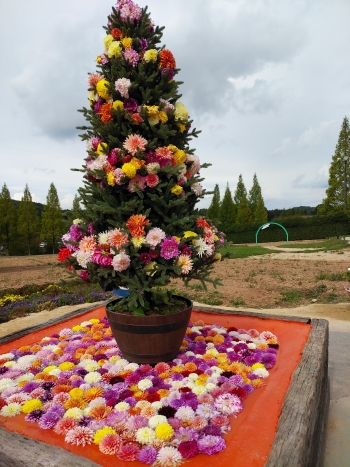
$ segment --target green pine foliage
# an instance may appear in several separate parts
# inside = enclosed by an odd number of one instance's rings
[[[236,189],[234,193],[234,197],[233,200],[236,206],[238,206],[244,198],[247,199],[247,191],[244,183],[243,180],[242,174],[240,174],[239,177],[237,184]]]
[[[19,207],[18,214],[17,231],[22,237],[27,249],[28,255],[31,255],[32,248],[38,243],[38,239],[40,228],[40,223],[37,210],[32,200],[32,197],[27,184],[26,184],[23,195],[20,202]]]
[[[234,203],[232,198],[232,194],[229,187],[228,182],[227,185],[222,202],[221,203],[219,213],[219,218],[221,225],[220,225],[223,230],[235,223],[236,207]]]
[[[47,241],[49,248],[52,248],[52,253],[57,252],[57,244],[61,237],[64,232],[64,225],[61,207],[55,185],[51,182],[49,189],[44,208],[42,216],[41,227],[41,238]]]
[[[0,245],[8,254],[11,250],[11,247],[16,236],[16,209],[14,203],[12,202],[11,195],[5,182],[0,193]]]
[[[243,224],[253,222],[253,215],[246,196],[244,194],[241,199],[240,203],[237,207],[236,222],[236,224]]]
[[[267,222],[268,220],[268,214],[264,204],[264,201],[261,194],[258,198],[257,204],[256,208],[254,212],[254,222],[256,223],[263,224]]]
[[[343,120],[336,147],[329,170],[328,188],[326,190],[326,196],[323,200],[322,204],[318,207],[318,214],[330,214],[344,210],[344,188],[345,184],[344,175],[346,169],[347,183],[349,183],[350,177],[350,134],[349,119],[345,116]],[[347,196],[347,213],[350,209],[349,196]],[[344,157],[348,157],[347,164],[344,163]]]
[[[199,160],[189,142],[200,133],[193,127],[186,108],[180,101],[179,82],[175,79],[179,70],[172,53],[161,44],[162,28],[154,26],[146,7],[135,14],[121,16],[121,0],[119,0],[108,19],[103,48],[108,51],[97,58],[98,72],[89,74],[90,107],[81,110],[87,122],[86,126],[80,127],[82,140],[87,142],[88,152],[86,163],[81,170],[84,174],[84,186],[78,190],[82,208],[80,224],[72,227],[75,233],[80,229],[86,235],[95,236],[100,250],[86,263],[71,257],[67,259],[76,269],[84,269],[82,278],[98,281],[105,290],[120,286],[127,287],[132,294],[124,302],[134,310],[144,310],[148,307],[145,298],[151,296],[158,289],[169,284],[171,277],[180,277],[186,281],[193,278],[216,285],[217,281],[210,278],[215,249],[219,244],[219,237],[212,234],[216,230],[199,217],[196,205],[205,193],[200,184],[203,179],[199,175]],[[179,262],[178,255],[168,259],[161,244],[151,245],[145,240],[146,233],[156,228],[165,233],[166,239],[176,239],[180,253],[186,251],[187,258],[182,258],[189,266],[187,272]],[[121,247],[112,244],[108,237],[110,230],[128,236],[128,242]],[[118,259],[125,254],[130,260],[130,265],[121,271],[120,266],[104,267],[105,262]],[[211,233],[214,243],[205,243],[204,238],[209,229]],[[139,230],[130,226],[135,222],[139,222]],[[77,234],[73,237],[77,246]]]
[[[211,203],[207,211],[207,217],[215,223],[219,220],[220,202],[220,191],[219,186],[220,185],[216,184],[214,189],[213,196]]]

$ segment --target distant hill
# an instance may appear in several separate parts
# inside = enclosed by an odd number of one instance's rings
[[[44,208],[44,204],[36,202],[33,202],[38,212],[39,217],[41,220],[43,210]],[[20,201],[11,199],[13,200],[12,201],[17,209],[18,209],[20,202]],[[65,214],[69,212],[71,210],[66,209],[62,209],[62,213]]]
[[[287,209],[280,209],[268,210],[268,220],[271,220],[275,218],[291,217],[298,216],[305,216],[316,215],[317,213],[317,207],[305,206],[297,206],[299,207],[295,207]]]

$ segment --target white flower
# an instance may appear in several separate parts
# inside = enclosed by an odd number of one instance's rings
[[[86,375],[85,375],[84,379],[86,383],[91,384],[98,382],[102,379],[102,377],[100,373],[94,371],[92,372],[91,372]]]
[[[156,174],[160,170],[160,166],[159,163],[155,162],[154,163],[150,163],[146,165],[146,169],[148,174]]]
[[[215,388],[216,386],[217,385],[211,382],[210,382],[206,384],[205,387],[206,391],[209,392]]]
[[[248,344],[248,348],[254,350],[252,349],[256,349],[256,347],[257,347],[255,343],[248,343],[247,346]]]
[[[196,381],[198,378],[199,377],[198,374],[194,373],[192,373],[188,375],[188,378],[193,381]]]
[[[257,369],[253,370],[253,374],[254,374],[261,378],[267,378],[269,376],[269,372],[264,368],[255,368]]]
[[[141,428],[136,431],[136,440],[141,444],[146,444],[144,445],[150,444],[150,442],[154,440],[156,436],[154,430],[148,427],[143,427],[145,428]]]
[[[78,263],[81,267],[86,268],[88,263],[91,262],[91,254],[87,252],[84,252],[80,250],[79,250],[75,252],[71,255],[74,256],[76,258]]]
[[[195,356],[194,352],[190,351],[188,351],[184,353],[188,356]]]
[[[100,366],[96,361],[92,360],[84,360],[80,363],[85,363],[84,368],[89,372],[93,372],[101,368],[100,367]]]
[[[191,191],[193,191],[194,192],[196,196],[200,196],[202,194],[203,190],[202,186],[200,185],[202,184],[195,182],[197,183],[192,184],[191,187]]]
[[[8,378],[4,378],[0,380],[0,393],[4,390],[15,386],[15,382],[12,379]]]
[[[102,171],[107,162],[107,156],[103,154],[100,154],[97,158],[92,161],[89,161],[87,164],[88,169],[91,171]]]
[[[151,405],[154,409],[158,410],[157,411],[163,407],[163,405],[162,401],[154,401],[156,402],[152,402]]]
[[[7,362],[6,362],[2,365],[9,368],[11,368],[15,366],[15,362],[13,361],[9,361]]]
[[[61,370],[57,368],[56,368],[52,370],[47,374],[55,376],[59,376],[59,375],[61,372]]]
[[[198,396],[199,395],[204,394],[208,392],[207,389],[208,384],[207,386],[196,386],[192,388],[192,392]]]
[[[0,356],[0,360],[12,360],[14,359],[14,355],[11,353],[7,353],[5,354],[1,354]]]
[[[150,428],[151,428],[155,429],[158,425],[169,422],[168,421],[167,418],[163,415],[155,415],[150,418],[148,423]]]
[[[193,244],[195,249],[198,256],[202,257],[204,254],[209,255],[213,252],[212,251],[209,245],[208,246],[202,238],[200,238],[198,239],[193,240]]]
[[[103,232],[99,233],[98,238],[98,243],[101,244],[107,244],[108,242],[108,231]]]
[[[16,383],[18,383],[24,381],[32,381],[34,379],[34,375],[31,373],[26,373],[22,375],[21,375],[15,379]]]
[[[67,410],[63,416],[63,418],[69,417],[77,420],[81,419],[84,415],[84,411],[76,407],[75,407]]]
[[[89,402],[89,407],[90,409],[95,407],[99,405],[104,405],[106,404],[106,400],[102,397],[98,397]]]
[[[144,379],[140,381],[139,382],[137,385],[140,390],[143,391],[148,388],[152,387],[153,385],[152,381],[148,379]]]
[[[187,406],[183,406],[178,409],[175,414],[175,417],[181,419],[179,420],[189,421],[193,419],[195,415],[195,413],[193,409],[191,407]]]
[[[215,347],[215,344],[211,342],[207,343],[207,348],[210,348],[208,349]]]
[[[166,446],[161,448],[158,452],[157,456],[156,461],[153,465],[157,466],[168,467],[176,467],[180,464],[182,463],[183,459],[179,451],[174,447],[168,446]]]
[[[82,222],[82,220],[78,218],[73,220],[73,224],[81,224]]]
[[[12,417],[20,414],[22,410],[22,408],[21,404],[17,403],[11,403],[9,404],[4,406],[0,411],[0,415],[7,417]]]
[[[115,410],[120,411],[127,411],[130,407],[130,406],[127,402],[123,401],[118,403],[117,403],[114,408]]]

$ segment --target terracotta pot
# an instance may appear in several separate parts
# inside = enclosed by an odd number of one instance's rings
[[[184,301],[184,309],[180,312],[168,315],[141,316],[129,315],[108,310],[108,303],[106,307],[106,313],[111,330],[124,358],[131,362],[154,364],[163,361],[170,361],[176,357],[181,346],[190,318],[193,306],[192,301],[185,297],[175,295],[174,297]]]

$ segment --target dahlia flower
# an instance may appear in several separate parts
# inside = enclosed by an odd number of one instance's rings
[[[121,440],[118,434],[106,434],[102,439],[99,444],[99,450],[103,453],[109,455],[116,455],[121,445]]]
[[[160,256],[166,259],[170,259],[179,256],[180,252],[178,248],[178,243],[173,236],[172,238],[167,238],[162,242]]]
[[[124,271],[125,270],[129,267],[131,261],[129,256],[123,251],[122,250],[119,254],[115,255],[112,261],[112,265],[115,271],[120,272]]]
[[[131,85],[131,81],[129,79],[125,78],[119,78],[115,83],[115,89],[120,93],[122,97],[127,98],[129,97],[128,91]]]
[[[135,155],[137,154],[138,150],[143,151],[144,151],[148,143],[148,141],[144,138],[137,134],[130,134],[126,139],[123,144],[123,146],[130,154]]]
[[[178,465],[182,463],[182,457],[179,451],[175,448],[170,446],[165,446],[167,447],[162,447],[158,452],[157,456],[156,461],[154,464],[155,466],[168,467],[177,467]]]
[[[68,443],[73,444],[80,446],[85,446],[92,443],[94,435],[93,431],[90,428],[81,426],[77,426],[67,432],[65,437],[65,441]]]

